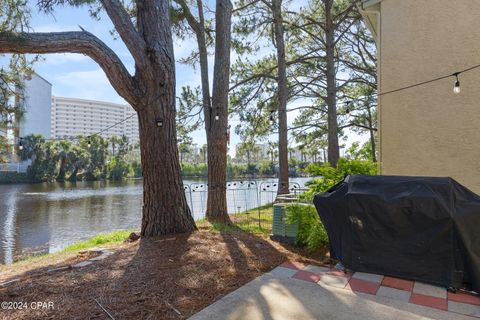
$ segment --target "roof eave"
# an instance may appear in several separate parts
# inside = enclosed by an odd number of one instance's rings
[[[377,41],[378,29],[378,25],[380,10],[380,2],[384,0],[367,0],[358,4],[359,10],[367,26],[371,32],[376,42]]]

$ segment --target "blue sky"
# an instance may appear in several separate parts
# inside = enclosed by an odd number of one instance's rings
[[[38,62],[35,66],[35,71],[53,85],[53,94],[57,96],[91,99],[119,103],[126,103],[112,87],[100,67],[88,57],[80,54],[51,54],[43,56],[43,61]],[[100,21],[91,18],[86,6],[78,8],[63,6],[57,7],[53,14],[46,14],[38,11],[32,3],[32,13],[31,26],[35,32],[75,31],[80,30],[79,26],[92,33],[101,39],[116,52],[129,71],[133,73],[134,63],[130,54],[121,40],[115,40],[109,32],[114,28],[109,18],[103,15]],[[200,76],[198,71],[188,66],[178,63],[176,64],[177,90],[178,95],[181,87],[187,85],[196,86],[200,84]],[[188,39],[184,41],[175,40],[175,55],[177,60],[188,55],[194,47],[195,43],[194,39]],[[200,146],[207,141],[203,130],[199,130],[193,133],[194,142]],[[232,131],[229,154],[234,156],[235,145],[239,142],[239,137]],[[361,139],[356,135],[350,134],[349,142]],[[231,119],[232,128],[239,123],[233,119]],[[291,112],[289,122],[293,121],[295,112]],[[212,69],[214,61],[210,60],[210,68]],[[232,64],[236,58],[232,56]]]

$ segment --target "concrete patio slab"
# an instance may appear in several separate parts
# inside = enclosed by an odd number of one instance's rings
[[[310,282],[276,275],[272,273],[263,275],[229,294],[190,318],[192,320],[213,319],[286,320],[294,319],[298,320],[309,319],[369,319],[373,320],[388,319],[405,319],[414,320],[418,319],[465,320],[472,318],[459,314],[422,306],[381,296],[361,293],[328,285],[320,285]],[[459,306],[451,304],[453,310]],[[469,312],[475,313],[475,310]]]
[[[381,282],[382,284],[383,276],[381,275],[373,274],[369,273],[357,272],[353,274],[352,278],[362,280],[380,284]]]
[[[473,317],[479,317],[480,319],[480,306],[476,305],[467,304],[453,301],[448,301],[448,310],[452,312],[460,313],[461,314],[465,314],[469,315]]]
[[[318,274],[322,273],[326,273],[326,272],[330,271],[330,269],[326,267],[322,267],[313,265],[308,265],[302,270],[307,271],[314,273],[318,273]]]
[[[282,277],[287,277],[289,278],[296,274],[298,271],[294,269],[282,267],[279,266],[270,271],[269,273],[275,276]]]
[[[377,295],[383,297],[397,300],[407,302],[409,301],[411,294],[410,292],[394,288],[387,287],[383,286],[380,286],[379,290],[377,291]]]
[[[439,287],[428,284],[423,283],[416,281],[413,288],[413,293],[436,297],[439,298],[446,299],[447,297],[447,290],[444,288]]]
[[[345,277],[336,276],[330,275],[323,275],[320,280],[319,283],[319,284],[323,284],[331,286],[338,288],[345,288],[349,281],[349,278]]]

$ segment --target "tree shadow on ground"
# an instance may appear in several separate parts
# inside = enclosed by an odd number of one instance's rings
[[[236,230],[215,232],[210,229],[202,229],[197,232],[153,239],[142,239],[135,243],[123,244],[110,257],[82,268],[65,270],[47,273],[46,270],[62,266],[70,261],[40,266],[35,269],[2,278],[1,282],[16,279],[20,280],[0,290],[0,301],[20,300],[25,301],[53,301],[55,306],[55,310],[9,310],[1,314],[4,319],[35,319],[46,316],[62,318],[105,318],[106,314],[102,307],[112,314],[116,319],[177,319],[186,318],[207,306],[232,291],[289,259],[297,260],[306,258],[260,236]]]

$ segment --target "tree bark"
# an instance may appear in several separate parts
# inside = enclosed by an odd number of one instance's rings
[[[185,198],[177,147],[175,125],[175,101],[170,93],[175,91],[174,77],[169,83],[165,83],[165,87],[171,92],[164,94],[160,93],[160,97],[155,101],[155,95],[151,95],[146,101],[150,108],[141,108],[138,113],[141,156],[144,187],[142,225],[141,232],[142,236],[154,236],[173,233],[193,232],[195,224]],[[157,127],[156,120],[164,121],[162,127]]]
[[[230,57],[231,35],[231,25],[232,5],[229,0],[217,0],[216,5],[215,22],[216,26],[215,45],[214,75],[212,97],[212,105],[210,119],[210,125],[207,131],[208,161],[208,196],[206,217],[209,221],[213,221],[225,223],[231,223],[227,210],[226,187],[227,150],[228,112],[228,98],[230,78]]]
[[[203,10],[203,0],[197,0],[198,21],[192,14],[185,0],[175,0],[181,7],[189,26],[195,33],[199,52],[202,98],[207,144],[208,190],[206,216],[209,221],[231,223],[227,210],[226,187],[227,141],[228,109],[228,94],[229,86],[231,27],[231,18],[232,6],[229,0],[217,0],[216,5],[216,30],[215,53],[213,88],[212,98],[210,94],[208,59],[208,54],[206,40],[205,22]]]
[[[277,193],[279,195],[289,193],[288,159],[288,148],[287,113],[287,86],[286,65],[283,22],[282,11],[282,0],[272,0],[272,7],[275,39],[277,52],[278,68],[277,84],[278,90],[278,108],[279,130],[278,142],[279,150],[279,179]]]
[[[332,10],[333,0],[324,0],[325,6],[325,29],[326,59],[326,71],[327,93],[328,125],[328,162],[335,168],[339,159],[338,125],[336,103],[336,93],[337,89],[336,82],[335,59],[335,27],[333,19],[333,14]]]

